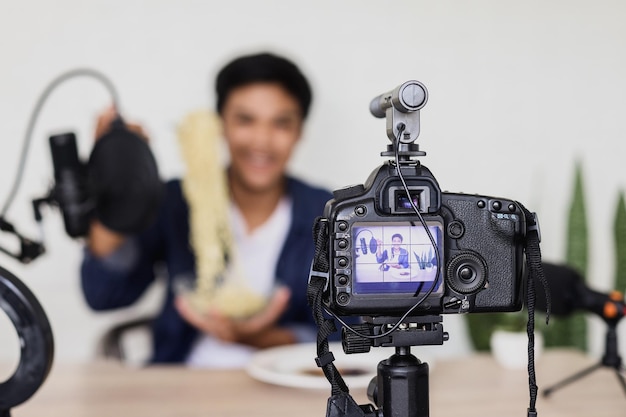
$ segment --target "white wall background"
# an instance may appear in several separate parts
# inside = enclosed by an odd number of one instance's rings
[[[591,278],[598,289],[610,289],[614,270],[612,225],[617,192],[625,186],[626,127],[623,116],[626,111],[626,4],[620,1],[556,0],[552,1],[454,0],[337,1],[249,0],[210,1],[192,0],[23,0],[19,2],[0,0],[0,202],[4,201],[13,180],[26,123],[38,95],[55,76],[74,67],[94,67],[110,77],[119,91],[124,114],[146,126],[164,178],[181,174],[183,168],[176,149],[175,124],[189,110],[213,105],[212,81],[216,72],[231,56],[268,49],[292,57],[310,77],[315,90],[314,105],[304,139],[293,162],[291,171],[329,189],[364,181],[372,169],[383,161],[378,155],[387,143],[383,121],[368,115],[370,98],[412,78],[423,81],[430,91],[430,101],[422,111],[421,148],[429,153],[423,160],[446,190],[502,196],[520,200],[541,216],[544,260],[561,261],[564,255],[566,214],[572,187],[575,160],[580,160],[584,169],[591,230]],[[31,265],[23,266],[0,254],[0,264],[18,275],[39,297],[55,329],[58,361],[92,359],[98,336],[110,323],[137,311],[94,314],[87,309],[80,293],[78,271],[82,244],[66,237],[58,212],[46,211],[44,223],[48,253]],[[79,79],[66,83],[53,93],[38,122],[21,191],[8,216],[25,235],[37,236],[29,200],[44,194],[53,176],[46,137],[65,128],[78,132],[82,154],[89,154],[95,114],[110,102],[104,89],[93,80]],[[17,355],[18,346],[6,317],[0,314],[0,359]],[[590,337],[594,355],[602,350],[602,326],[597,326]],[[158,292],[142,305],[141,310],[158,304]],[[0,245],[13,246],[12,238],[0,235]]]

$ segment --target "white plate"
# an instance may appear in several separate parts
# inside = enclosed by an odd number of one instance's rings
[[[303,388],[324,389],[330,389],[330,384],[315,363],[316,351],[316,343],[284,346],[263,350],[255,353],[246,369],[249,375],[258,380],[277,385]],[[330,343],[330,349],[335,357],[335,364],[349,388],[365,388],[376,373],[378,363],[395,353],[395,348],[380,348],[372,347],[368,353],[346,355],[342,350],[341,343]],[[420,353],[418,357],[423,361],[427,362],[432,370],[432,360],[426,360]],[[418,348],[412,348],[412,352],[414,355]]]

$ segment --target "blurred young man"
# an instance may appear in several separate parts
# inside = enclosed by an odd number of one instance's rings
[[[321,214],[330,194],[289,176],[286,171],[288,162],[301,135],[312,97],[309,83],[297,67],[285,58],[269,54],[258,54],[235,59],[222,69],[216,79],[217,106],[230,156],[227,174],[233,215],[231,223],[246,279],[269,290],[278,286],[266,308],[255,316],[242,320],[233,320],[217,313],[199,314],[176,294],[172,285],[175,276],[195,274],[195,258],[189,246],[189,217],[188,208],[178,180],[170,181],[156,222],[145,232],[135,236],[123,236],[107,229],[97,221],[92,224],[82,271],[83,292],[92,309],[103,310],[127,306],[135,302],[155,279],[154,268],[156,264],[165,264],[168,276],[167,294],[162,308],[153,324],[153,362],[185,363],[192,366],[243,366],[254,349],[314,340],[316,331],[306,300],[306,289],[309,269],[314,250],[311,233],[314,218]],[[115,115],[111,112],[100,117],[98,130],[105,132]]]

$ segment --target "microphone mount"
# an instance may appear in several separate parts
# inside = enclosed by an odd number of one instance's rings
[[[19,239],[20,246],[19,252],[11,251],[0,245],[0,252],[4,253],[12,258],[16,259],[22,263],[27,264],[46,252],[43,243],[35,241],[25,237],[16,230],[14,226],[3,217],[0,217],[0,230],[14,235]]]

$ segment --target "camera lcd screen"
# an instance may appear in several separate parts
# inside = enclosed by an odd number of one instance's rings
[[[419,223],[413,225],[409,222],[392,222],[388,223],[354,223],[353,228],[354,267],[353,272],[353,293],[358,294],[384,294],[398,293],[402,294],[428,291],[434,285],[433,293],[442,292],[443,273],[439,272],[439,279],[435,282],[438,270],[442,270],[437,261],[436,251],[424,227]],[[442,223],[436,221],[427,222],[428,228],[439,250],[441,263],[443,255]]]

